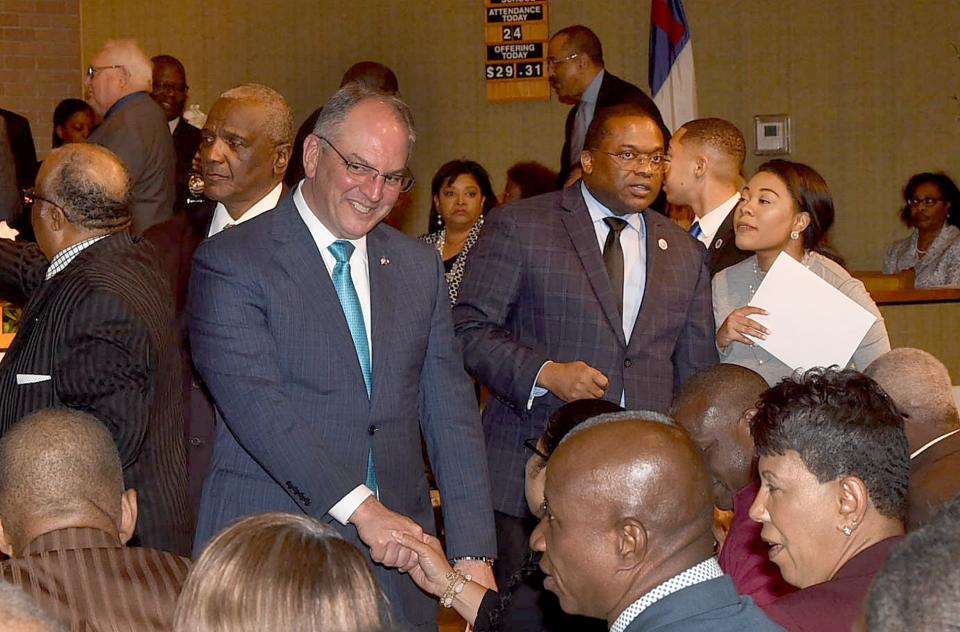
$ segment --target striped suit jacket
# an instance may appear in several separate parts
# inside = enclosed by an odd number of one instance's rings
[[[456,332],[463,345],[467,369],[496,396],[485,405],[483,418],[495,510],[521,518],[528,512],[524,496],[524,466],[528,455],[523,440],[541,435],[548,416],[564,403],[551,393],[535,399],[531,409],[526,409],[530,393],[540,367],[548,360],[567,362],[581,360],[605,374],[610,381],[604,397],[618,403],[623,391],[627,408],[667,412],[674,393],[694,372],[716,362],[710,279],[706,253],[702,246],[670,220],[654,212],[643,212],[646,226],[646,284],[639,313],[629,341],[624,338],[620,315],[579,183],[559,191],[505,205],[488,214],[478,242],[470,253],[454,314]]]
[[[36,599],[45,610],[68,626],[72,632],[124,630],[143,632],[164,632],[170,630],[176,601],[190,566],[189,560],[169,553],[152,549],[122,546],[115,535],[93,528],[66,528],[44,534],[32,541],[20,555],[0,563],[0,577],[20,587]]]
[[[369,396],[343,309],[316,244],[290,196],[286,197],[272,210],[204,241],[195,252],[188,303],[190,341],[194,363],[214,397],[218,414],[213,459],[204,487],[195,543],[197,551],[222,528],[238,517],[269,511],[299,512],[332,521],[327,511],[366,478],[367,452],[374,450],[380,499],[386,507],[410,517],[430,532],[433,518],[421,448],[421,431],[441,491],[448,556],[495,556],[496,548],[486,466],[476,401],[453,333],[446,282],[436,250],[381,223],[366,236],[370,290],[372,384]],[[436,630],[436,600],[422,593],[407,576],[378,565],[373,567],[401,622]],[[347,540],[366,550],[353,527],[331,522]]]
[[[43,281],[48,262],[36,244],[0,240],[0,298],[25,305],[19,331],[0,365],[0,434],[28,413],[43,408],[61,406],[85,411],[97,417],[111,430],[123,463],[125,485],[139,489],[140,516],[137,534],[139,544],[183,554],[190,552],[190,535],[186,499],[181,404],[179,393],[179,365],[169,287],[157,264],[152,247],[122,231],[92,244],[51,280]],[[18,375],[50,376],[45,380],[18,384]]]

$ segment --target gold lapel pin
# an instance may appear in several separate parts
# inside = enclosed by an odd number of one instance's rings
[[[660,249],[666,251],[668,248],[668,244],[666,240],[662,238],[658,240],[658,245]]]

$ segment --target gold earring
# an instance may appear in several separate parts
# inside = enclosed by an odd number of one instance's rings
[[[801,234],[797,231],[792,231],[790,234],[790,239],[795,240],[799,239],[800,235]]]

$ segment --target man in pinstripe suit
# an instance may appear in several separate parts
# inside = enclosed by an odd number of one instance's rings
[[[42,407],[70,407],[93,414],[110,429],[120,451],[126,486],[138,489],[140,496],[139,544],[182,554],[190,553],[179,388],[179,368],[169,288],[150,245],[130,237],[129,177],[121,161],[109,150],[92,144],[71,144],[56,150],[44,161],[33,196],[32,221],[38,244],[0,240],[0,298],[25,306],[19,330],[0,366],[0,434],[25,415]]]
[[[487,470],[476,402],[453,331],[443,267],[435,250],[381,223],[401,193],[413,184],[406,167],[415,136],[410,110],[400,99],[350,83],[324,104],[314,129],[304,143],[305,180],[273,210],[204,241],[195,253],[188,304],[192,359],[214,398],[218,415],[212,464],[204,486],[196,537],[197,549],[234,518],[266,511],[301,512],[329,521],[345,538],[370,553],[378,576],[402,625],[436,630],[437,603],[390,566],[410,570],[417,561],[401,551],[393,533],[430,531],[433,519],[421,449],[421,429],[441,492],[448,555],[477,580],[492,586],[492,573],[486,564],[496,554]]]
[[[468,262],[454,319],[469,371],[493,393],[483,413],[501,560],[522,555],[526,548],[522,519],[529,515],[524,497],[525,440],[542,434],[547,417],[564,402],[582,398],[604,398],[629,408],[667,412],[674,392],[694,372],[716,362],[709,269],[703,248],[673,222],[647,209],[660,192],[665,148],[661,128],[641,105],[629,104],[599,109],[589,127],[581,157],[583,180],[563,190],[505,205],[490,214]]]

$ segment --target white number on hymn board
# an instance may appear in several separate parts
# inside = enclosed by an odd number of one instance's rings
[[[522,26],[513,26],[511,27],[502,27],[502,36],[504,41],[509,41],[518,40],[522,39]]]

